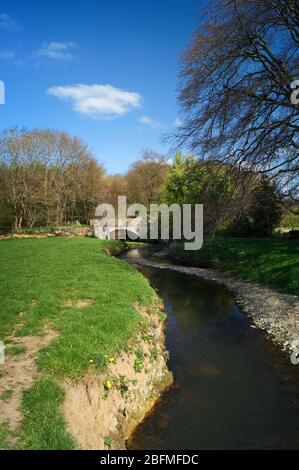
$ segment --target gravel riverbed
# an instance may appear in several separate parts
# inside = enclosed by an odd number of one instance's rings
[[[262,285],[242,280],[235,276],[214,270],[194,267],[187,267],[164,263],[159,263],[142,258],[134,260],[135,264],[156,268],[175,271],[194,276],[211,282],[215,282],[225,287],[233,294],[236,304],[240,306],[243,312],[250,318],[252,325],[263,330],[269,335],[270,339],[282,349],[288,352],[293,350],[292,343],[299,340],[299,297],[294,295],[284,294]]]

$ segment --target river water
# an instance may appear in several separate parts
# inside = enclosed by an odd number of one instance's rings
[[[232,297],[225,289],[190,276],[172,271],[136,266],[148,279],[163,300],[168,317],[166,329],[166,346],[170,353],[169,367],[174,375],[174,383],[153,411],[138,428],[129,444],[129,449],[184,449],[299,449],[299,367],[291,364],[287,355],[278,350],[261,332],[251,327],[247,318],[234,303]],[[133,250],[126,257],[132,260],[140,255],[140,251]]]

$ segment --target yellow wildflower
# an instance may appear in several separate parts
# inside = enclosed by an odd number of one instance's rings
[[[106,379],[105,385],[107,389],[111,389],[113,385],[113,383],[111,381],[107,380]]]

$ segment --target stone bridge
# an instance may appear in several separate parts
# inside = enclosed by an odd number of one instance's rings
[[[138,217],[134,218],[128,218],[123,220],[111,219],[105,219],[105,225],[100,218],[91,220],[90,223],[94,230],[96,237],[100,239],[118,239],[127,240],[125,239],[135,240],[139,239],[139,235],[141,220],[141,218]]]

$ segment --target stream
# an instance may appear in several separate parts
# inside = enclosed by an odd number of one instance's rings
[[[168,317],[166,328],[166,346],[170,353],[169,368],[174,373],[174,385],[164,395],[151,414],[140,424],[128,445],[129,449],[173,450],[180,449],[299,449],[299,367],[291,364],[288,357],[268,340],[263,333],[251,327],[248,319],[234,303],[232,296],[222,287],[181,273],[134,265],[147,278],[163,300]],[[147,252],[143,249],[133,249],[122,257],[134,263],[134,259],[144,257]]]

